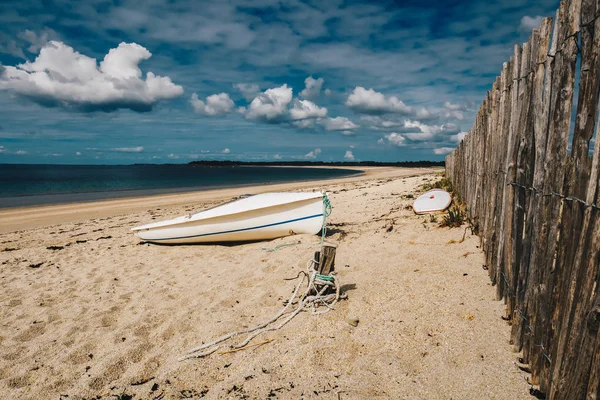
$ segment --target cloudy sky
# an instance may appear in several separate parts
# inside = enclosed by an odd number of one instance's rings
[[[142,3],[131,0],[0,2],[0,163],[82,163],[187,162],[194,159],[271,160],[375,160],[380,161],[441,160],[471,127],[477,107],[512,52],[512,44],[524,42],[543,16],[552,16],[559,2],[552,0],[401,1],[356,2],[331,0],[307,1],[248,0],[230,1],[185,1],[151,0]]]

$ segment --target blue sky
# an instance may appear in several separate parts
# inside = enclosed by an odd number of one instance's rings
[[[0,163],[182,163],[197,159],[224,159],[253,161],[298,160],[344,161],[349,160],[404,161],[442,159],[471,127],[477,108],[512,51],[512,44],[525,41],[542,16],[553,16],[559,1],[538,0],[534,3],[522,0],[488,1],[318,1],[312,2],[261,0],[221,1],[28,1],[0,3]]]

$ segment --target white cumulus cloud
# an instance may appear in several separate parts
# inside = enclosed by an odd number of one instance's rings
[[[38,34],[34,31],[28,29],[16,35],[21,39],[29,43],[29,47],[26,49],[31,53],[36,53],[45,45],[51,40],[59,38],[58,37],[57,33],[51,29],[46,28]]]
[[[48,41],[58,39],[57,33],[51,29],[47,28],[43,28],[43,30],[38,33],[27,29],[17,34],[16,38],[0,32],[0,53],[10,54],[21,59],[28,60],[28,59],[23,50],[24,47],[29,53],[37,53]]]
[[[400,147],[405,146],[406,139],[402,135],[395,132],[392,132],[392,133],[385,135],[385,137],[388,141],[391,144],[395,146]]]
[[[428,120],[435,119],[439,116],[435,113],[423,107],[420,107],[414,111],[414,116],[419,119],[422,120]]]
[[[446,119],[451,119],[462,120],[464,119],[464,115],[462,112],[458,111],[447,111],[443,114]]]
[[[334,118],[328,118],[320,119],[319,122],[326,130],[331,131],[343,131],[355,129],[360,127],[354,123],[346,117],[336,117]]]
[[[446,147],[442,147],[440,148],[436,148],[432,151],[437,155],[444,155],[449,153],[453,151],[454,149],[455,148]]]
[[[316,150],[311,151],[304,156],[305,158],[310,159],[316,159],[319,154],[321,153],[321,149],[319,148],[314,149]]]
[[[17,43],[14,39],[9,39],[8,35],[3,35],[5,34],[0,33],[0,53],[9,54],[16,57],[27,60],[27,58],[24,53],[21,47]],[[2,70],[0,67],[0,74]]]
[[[415,141],[423,141],[432,139],[445,128],[443,125],[427,125],[421,122],[417,121],[406,120],[404,123],[404,128],[413,128],[419,132],[413,133],[405,133],[404,135],[405,137]]]
[[[14,66],[4,66],[0,73],[0,90],[7,90],[46,106],[58,106],[89,110],[112,111],[123,108],[139,111],[149,111],[157,102],[178,97],[183,93],[183,88],[173,83],[169,77],[156,76],[152,71],[147,73],[145,79],[138,65],[151,57],[151,53],[145,48],[135,43],[121,43],[117,48],[111,49],[98,66],[97,60],[78,53],[70,46],[58,41],[50,41],[41,49],[39,54],[33,62],[28,62]]]
[[[318,106],[314,103],[308,100],[295,100],[293,108],[290,109],[290,115],[292,120],[303,120],[309,118],[322,118],[326,117],[328,112],[327,108]]]
[[[464,116],[463,112],[468,110],[468,108],[465,104],[461,104],[453,103],[446,101],[444,104],[444,108],[446,111],[442,115],[447,119],[452,119],[463,120]]]
[[[232,111],[234,107],[234,103],[227,93],[214,94],[207,97],[205,101],[200,100],[197,94],[193,93],[190,100],[195,112],[207,116],[218,116],[226,114]]]
[[[404,120],[400,120],[396,118],[392,119],[385,119],[379,116],[364,116],[364,115],[360,117],[360,121],[361,125],[369,129],[376,130],[391,130],[395,128],[402,127],[404,126]]]
[[[355,111],[360,113],[371,114],[398,113],[407,115],[412,114],[414,110],[396,97],[394,96],[387,97],[373,89],[366,89],[360,86],[356,86],[354,90],[350,95],[346,101],[346,106]]]
[[[144,148],[145,147],[139,146],[135,146],[137,147],[126,147],[112,148],[109,150],[113,152],[132,153],[138,153],[143,152]]]
[[[523,32],[527,32],[532,31],[532,30],[540,25],[543,19],[543,16],[534,16],[536,17],[528,16],[523,16],[520,22],[519,31]]]
[[[256,97],[260,90],[259,86],[257,84],[245,83],[239,83],[234,85],[235,88],[239,90],[247,101],[250,101]]]
[[[0,146],[0,154],[8,154],[21,155],[25,155],[30,154],[26,151],[22,150],[13,151],[15,152],[10,151],[3,146]]]
[[[304,120],[300,120],[292,121],[291,124],[296,127],[302,129],[311,129],[315,127],[315,120],[313,119],[302,119]]]
[[[468,132],[464,131],[462,131],[454,135],[451,135],[450,138],[452,141],[458,143],[462,141]]]
[[[321,90],[324,82],[323,78],[314,79],[311,75],[305,79],[305,88],[298,94],[303,98],[308,100],[312,100],[317,99],[320,95]]]
[[[229,148],[226,148],[222,150],[221,153],[226,154],[230,154],[231,152]]]
[[[459,111],[466,111],[466,107],[465,106],[461,104],[457,104],[456,104],[448,101],[444,102],[444,108],[448,110]]]
[[[277,120],[283,117],[287,112],[287,105],[292,101],[293,91],[285,84],[279,87],[269,89],[264,92],[258,94],[251,102],[246,111],[246,117],[247,119],[268,121],[269,122]]]
[[[345,152],[344,159],[348,161],[353,161],[355,160],[355,156],[354,156],[352,151],[348,150]]]

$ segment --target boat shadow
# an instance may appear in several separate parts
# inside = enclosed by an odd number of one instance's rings
[[[257,239],[259,240],[245,241],[223,242],[222,241],[194,243],[166,243],[146,241],[142,240],[137,243],[137,245],[146,245],[169,246],[212,246],[235,247],[251,244],[260,243],[269,243],[269,240],[265,241],[264,239]],[[336,224],[330,224],[327,229],[325,237],[328,238],[338,235],[337,241],[342,241],[350,232],[342,228],[347,224],[344,223],[340,223]],[[295,235],[281,237],[284,238],[293,238]],[[304,243],[300,240],[297,240],[298,243],[292,243],[295,244],[299,244]],[[317,235],[321,236],[321,231]]]
[[[346,225],[343,223],[339,223],[341,224],[330,224],[330,225],[327,229],[325,237],[329,238],[331,237],[340,234],[336,241],[342,241],[349,233],[346,229],[340,228]]]
[[[231,242],[221,242],[217,241],[213,242],[191,243],[165,243],[145,241],[141,241],[136,244],[139,245],[143,245],[147,244],[148,245],[164,246],[168,247],[171,246],[175,247],[180,246],[211,246],[234,247],[262,242],[266,242],[263,240],[243,241]]]

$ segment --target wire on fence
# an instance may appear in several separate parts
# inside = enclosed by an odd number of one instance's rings
[[[506,276],[503,271],[499,271],[502,276],[504,280],[507,290],[508,294],[511,298],[515,299],[516,297],[513,292]]]
[[[588,203],[583,200],[573,196],[566,196],[562,194],[552,191],[547,193],[543,193],[543,191],[537,188],[533,187],[528,187],[521,184],[515,181],[507,183],[507,186],[511,186],[518,187],[525,190],[529,190],[533,192],[537,195],[544,197],[551,197],[553,196],[558,197],[565,201],[573,201],[578,202],[587,207],[594,208],[592,209],[600,210],[600,207],[594,203]]]
[[[545,349],[542,343],[538,345],[533,345],[536,347],[540,347],[542,351],[541,354],[547,359],[549,363],[553,363],[552,362],[549,356],[545,353]]]
[[[522,319],[526,324],[526,328],[529,330],[530,334],[533,334],[533,330],[531,324],[530,326],[528,318],[523,314],[523,313],[520,309],[516,309],[513,311],[518,311],[519,314]],[[515,298],[507,278],[503,271],[499,271],[502,276],[507,289],[508,294],[513,298]],[[541,353],[551,365],[552,362],[551,359],[548,354],[545,353],[545,349],[542,343],[539,345],[533,345],[536,347],[541,347]]]
[[[516,181],[512,181],[508,183],[507,182],[507,186],[517,187],[524,190],[532,192],[535,195],[543,197],[557,197],[565,201],[577,202],[581,204],[587,208],[591,208],[596,210],[600,210],[600,206],[594,203],[589,203],[579,198],[574,196],[566,195],[552,191],[544,194],[543,190],[533,186],[527,186],[520,183]],[[490,172],[484,173],[473,171],[466,170],[466,172],[471,174],[475,174],[479,176],[489,176],[501,174],[508,175],[507,171],[501,170]]]

